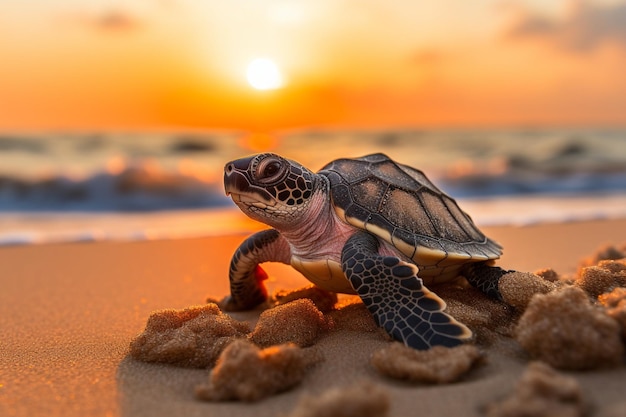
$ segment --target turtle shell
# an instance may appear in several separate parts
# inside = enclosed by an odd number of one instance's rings
[[[500,245],[486,237],[475,225],[469,215],[462,211],[454,200],[440,190],[419,170],[395,162],[385,155],[378,153],[354,159],[340,159],[330,162],[318,172],[329,179],[332,203],[338,215],[349,224],[368,231],[387,241],[421,267],[440,269],[465,263],[499,258],[502,252]]]

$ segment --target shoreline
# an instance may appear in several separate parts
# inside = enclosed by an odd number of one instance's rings
[[[303,394],[318,395],[330,386],[349,385],[364,379],[372,379],[391,393],[390,417],[414,412],[416,404],[428,415],[483,415],[480,406],[508,393],[518,379],[528,359],[519,357],[519,347],[510,339],[503,339],[488,348],[489,362],[461,382],[447,385],[409,385],[388,380],[376,375],[369,365],[369,356],[382,342],[370,335],[352,331],[342,331],[321,339],[318,344],[326,359],[295,389],[252,405],[239,403],[204,403],[193,399],[193,386],[206,380],[207,371],[136,362],[127,356],[130,341],[144,329],[148,317],[153,311],[202,304],[208,295],[219,299],[228,293],[227,270],[231,254],[244,237],[239,234],[218,237],[120,242],[67,243],[0,247],[0,315],[3,319],[3,336],[0,340],[0,415],[17,417],[38,415],[61,416],[105,415],[118,416],[202,415],[227,413],[236,417],[288,414]],[[574,274],[582,259],[593,254],[601,245],[625,243],[626,219],[526,225],[482,227],[484,233],[503,244],[505,252],[498,264],[505,268],[533,271],[550,267],[562,274]],[[596,411],[623,402],[623,386],[626,370],[623,365],[615,369],[565,373],[578,380]],[[268,264],[268,290],[305,287],[309,283],[286,265]],[[257,311],[232,315],[241,320],[256,320]]]
[[[226,236],[234,234],[244,235],[267,227],[248,218],[234,206],[199,209],[135,212],[0,212],[0,247],[8,246],[86,242],[114,242],[151,241],[167,239],[204,238]],[[480,228],[497,227],[520,227],[578,222],[626,219],[626,194],[592,195],[553,196],[541,195],[513,196],[473,199],[457,199],[460,205],[473,219]]]

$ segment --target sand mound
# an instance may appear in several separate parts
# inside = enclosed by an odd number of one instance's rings
[[[134,358],[141,361],[173,364],[178,366],[204,368],[213,365],[224,348],[235,339],[245,337],[250,331],[249,324],[238,321],[223,313],[215,303],[178,310],[164,310],[153,313],[148,319],[145,330],[130,343],[130,355]]]
[[[140,360],[192,367],[209,367],[215,365],[206,384],[197,389],[198,398],[213,401],[239,400],[255,401],[298,385],[311,365],[321,358],[305,346],[313,346],[322,335],[340,331],[379,332],[382,340],[391,340],[377,325],[358,297],[342,297],[339,302],[336,295],[315,287],[308,287],[298,290],[277,292],[267,304],[271,307],[261,313],[254,329],[251,333],[249,326],[226,315],[214,303],[182,310],[167,310],[155,313],[149,318],[145,331],[131,342],[131,356]],[[592,257],[598,263],[580,269],[578,277],[568,281],[549,268],[537,273],[510,272],[501,278],[500,287],[505,303],[489,298],[479,291],[460,282],[439,286],[434,290],[448,303],[447,312],[471,328],[476,336],[474,342],[484,346],[503,337],[514,337],[531,356],[556,368],[578,370],[620,365],[623,361],[626,324],[626,260],[605,259],[621,254],[617,249],[606,250]],[[396,342],[372,354],[371,364],[382,376],[417,383],[444,384],[460,380],[485,358],[475,345],[468,344],[452,348],[434,347],[427,351],[417,351]],[[582,408],[578,389],[546,365],[531,363],[512,398],[489,406],[490,416],[540,415],[577,415]],[[337,388],[315,398],[304,398],[291,417],[320,416],[384,415],[388,410],[389,397],[376,387],[367,384],[359,388]],[[560,383],[564,384],[561,391],[554,386]]]
[[[331,389],[318,396],[307,395],[302,398],[296,407],[287,417],[385,417],[388,413],[390,406],[390,398],[386,391],[380,387],[370,382],[361,382],[353,386]]]
[[[525,309],[535,294],[545,294],[555,289],[554,284],[538,275],[531,273],[514,271],[506,274],[502,277],[499,283],[499,289],[505,302],[510,305],[521,311]]]
[[[536,273],[534,274],[538,276],[539,276],[545,280],[554,283],[558,283],[561,278],[560,276],[554,269],[550,268],[545,268],[534,272]]]
[[[310,346],[316,341],[320,334],[329,328],[329,324],[322,313],[311,300],[305,298],[289,302],[264,311],[260,316],[257,324],[254,330],[250,335],[250,340],[259,346],[264,347],[290,342],[302,347]]]
[[[447,304],[446,312],[462,323],[468,326],[474,333],[476,344],[483,346],[492,344],[499,335],[509,336],[512,332],[512,325],[518,314],[511,306],[491,298],[472,286],[465,287],[452,284],[436,287],[437,294],[443,298]]]
[[[516,328],[516,339],[533,357],[544,361],[555,367],[563,369],[588,369],[612,366],[621,364],[624,348],[620,339],[620,330],[617,322],[605,314],[603,310],[592,305],[586,293],[573,285],[548,294],[534,296]]]
[[[621,287],[626,287],[626,258],[619,260],[601,260],[597,265],[582,268],[579,276],[575,284],[583,289],[593,297],[597,297],[604,293],[610,292],[616,288]]]
[[[393,344],[374,353],[371,362],[375,369],[382,374],[392,378],[414,382],[442,384],[457,381],[483,359],[483,356],[474,345],[462,345],[452,348],[436,346],[424,351],[415,350],[398,343]]]
[[[586,408],[583,398],[581,389],[577,381],[573,378],[560,374],[546,364],[539,362],[531,362],[526,369],[510,396],[504,400],[487,405],[485,412],[487,417],[578,417],[584,415]]]
[[[626,288],[615,288],[612,292],[600,295],[598,299],[603,306],[607,308],[607,314],[615,320],[617,321],[620,326],[623,339],[626,340]]]
[[[618,260],[626,258],[626,242],[620,246],[611,245],[607,245],[600,248],[592,255],[584,259],[580,263],[580,268],[582,268],[599,264],[601,261],[610,260]]]
[[[272,296],[269,304],[282,305],[300,299],[310,299],[321,312],[326,313],[333,310],[338,300],[337,294],[327,291],[315,286],[311,286],[300,289],[292,290],[280,290],[275,292]]]
[[[196,387],[196,397],[203,400],[212,401],[221,401],[238,400],[250,402],[257,401],[270,395],[284,391],[298,384],[304,377],[308,368],[321,360],[320,356],[314,351],[302,349],[292,344],[286,344],[267,348],[262,350],[249,341],[243,339],[234,341],[221,354],[214,369],[210,373],[208,384]]]

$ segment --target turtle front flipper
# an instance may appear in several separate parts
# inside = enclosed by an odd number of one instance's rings
[[[244,241],[236,250],[231,260],[229,271],[229,276],[231,295],[225,298],[220,304],[223,309],[229,311],[238,311],[251,309],[264,302],[267,298],[267,291],[263,282],[267,278],[267,274],[258,264],[269,261],[288,263],[291,256],[289,245],[276,229],[269,229],[255,233]]]
[[[465,326],[444,312],[445,302],[425,287],[417,275],[418,269],[416,265],[403,261],[396,257],[379,255],[379,239],[366,232],[358,232],[347,241],[342,252],[341,262],[344,273],[378,324],[392,337],[410,347],[424,350],[436,345],[455,346],[471,338],[472,332]]]

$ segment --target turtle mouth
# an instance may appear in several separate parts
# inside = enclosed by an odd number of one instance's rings
[[[224,187],[226,195],[230,195],[233,201],[239,206],[243,208],[248,207],[253,207],[264,210],[268,208],[276,205],[276,201],[272,197],[264,188],[251,184],[250,180],[243,173],[236,171],[233,163],[227,165],[224,176]]]
[[[246,206],[252,206],[261,209],[265,209],[271,206],[276,205],[266,201],[260,199],[254,195],[241,193],[231,192],[227,191],[227,195],[230,195],[233,201],[238,205],[242,204]]]

